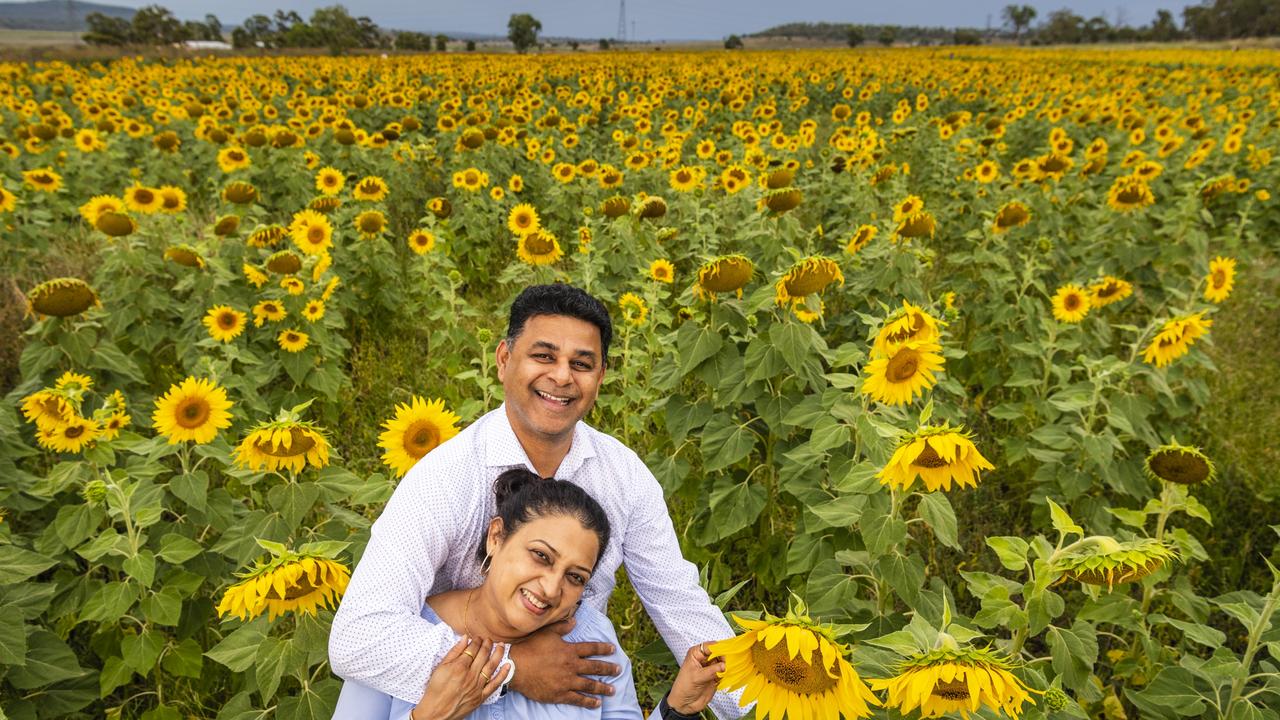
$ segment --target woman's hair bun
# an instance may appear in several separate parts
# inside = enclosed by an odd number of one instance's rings
[[[495,497],[497,506],[501,508],[506,500],[514,496],[531,482],[541,482],[541,477],[525,468],[521,467],[508,470],[499,475],[494,484]]]

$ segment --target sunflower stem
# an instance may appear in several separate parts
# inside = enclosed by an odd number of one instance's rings
[[[1270,628],[1271,618],[1280,599],[1280,577],[1273,582],[1273,587],[1255,624],[1250,630],[1247,647],[1241,661],[1246,673],[1250,670],[1255,655],[1261,644],[1263,633]],[[1231,717],[1233,709],[1238,702],[1248,702],[1243,694],[1246,684],[1247,677],[1237,677],[1232,684],[1230,697],[1222,714],[1223,717]]]

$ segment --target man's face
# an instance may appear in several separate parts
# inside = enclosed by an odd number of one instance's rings
[[[498,376],[503,386],[513,425],[521,436],[556,440],[572,435],[574,426],[592,408],[604,375],[600,331],[589,322],[562,315],[539,315],[528,319],[519,337],[511,344],[505,339],[499,344],[496,354]]]

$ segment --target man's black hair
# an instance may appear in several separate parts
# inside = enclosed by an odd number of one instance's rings
[[[590,323],[598,329],[601,340],[602,363],[606,363],[613,332],[609,314],[602,302],[579,288],[563,283],[529,286],[516,298],[511,307],[506,339],[512,345],[522,332],[529,318],[542,315],[554,315],[567,316]]]

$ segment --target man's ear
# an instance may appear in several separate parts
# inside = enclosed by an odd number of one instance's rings
[[[495,517],[490,521],[486,537],[486,554],[491,556],[495,554],[502,545],[504,537],[504,525],[503,520],[499,517]]]
[[[499,342],[495,351],[495,361],[498,378],[500,382],[504,381],[505,370],[511,356],[511,349],[507,339],[505,338]]]

